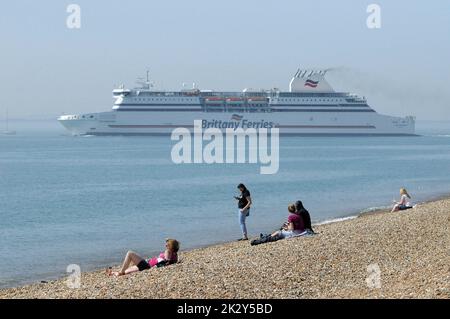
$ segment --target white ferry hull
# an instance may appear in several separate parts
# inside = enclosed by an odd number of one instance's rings
[[[217,123],[216,127],[220,128],[225,131],[219,124],[233,122],[246,123],[271,123],[280,130],[280,135],[415,135],[415,121],[413,117],[404,118],[381,115],[375,112],[348,113],[330,112],[325,114],[317,112],[293,113],[243,113],[238,115],[242,117],[240,121],[231,119],[233,113],[183,112],[130,112],[126,111],[116,112],[111,112],[62,116],[58,119],[61,124],[74,135],[170,135],[175,128],[184,127],[193,131],[194,120],[208,121],[206,123]]]

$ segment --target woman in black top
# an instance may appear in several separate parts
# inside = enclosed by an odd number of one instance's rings
[[[312,228],[311,220],[309,212],[304,207],[301,201],[297,201],[295,204],[296,211],[295,213],[301,217],[303,221],[305,229],[306,230],[312,233],[314,233],[313,229]]]
[[[238,200],[238,210],[239,222],[242,232],[243,236],[240,240],[248,240],[246,224],[246,217],[248,217],[250,213],[250,207],[252,203],[252,202],[249,190],[247,189],[245,185],[241,183],[236,187],[240,190],[241,194],[239,197],[235,196],[235,199]]]

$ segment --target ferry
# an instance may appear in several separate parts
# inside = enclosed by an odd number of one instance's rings
[[[139,87],[128,89],[121,85],[113,90],[113,109],[105,112],[68,115],[62,115],[57,119],[72,135],[170,135],[175,128],[183,127],[193,131],[195,120],[214,127],[214,123],[222,123],[218,128],[231,127],[237,122],[244,128],[251,127],[251,123],[262,123],[261,127],[277,127],[281,135],[350,135],[354,136],[367,135],[385,136],[398,135],[415,135],[415,116],[396,117],[377,113],[368,103],[365,98],[355,94],[334,91],[325,78],[327,70],[306,70],[298,69],[289,82],[289,91],[283,91],[276,88],[270,89],[247,89],[232,92],[208,90],[202,90],[195,87],[178,91],[165,91],[156,89],[150,81],[148,71],[146,81],[141,81]]]

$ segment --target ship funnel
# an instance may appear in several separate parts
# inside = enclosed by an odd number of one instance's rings
[[[334,92],[333,88],[329,85],[325,78],[328,69],[316,70],[313,69],[305,70],[298,69],[294,76],[291,80],[289,84],[289,91],[292,92]]]

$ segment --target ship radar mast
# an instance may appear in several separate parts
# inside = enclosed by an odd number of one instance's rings
[[[144,82],[144,78],[140,77],[138,77],[136,83],[141,86],[137,88],[140,88],[138,89],[149,90],[154,87],[154,83],[150,81],[150,76],[149,78],[150,72],[151,71],[147,69],[146,72],[146,78]]]

